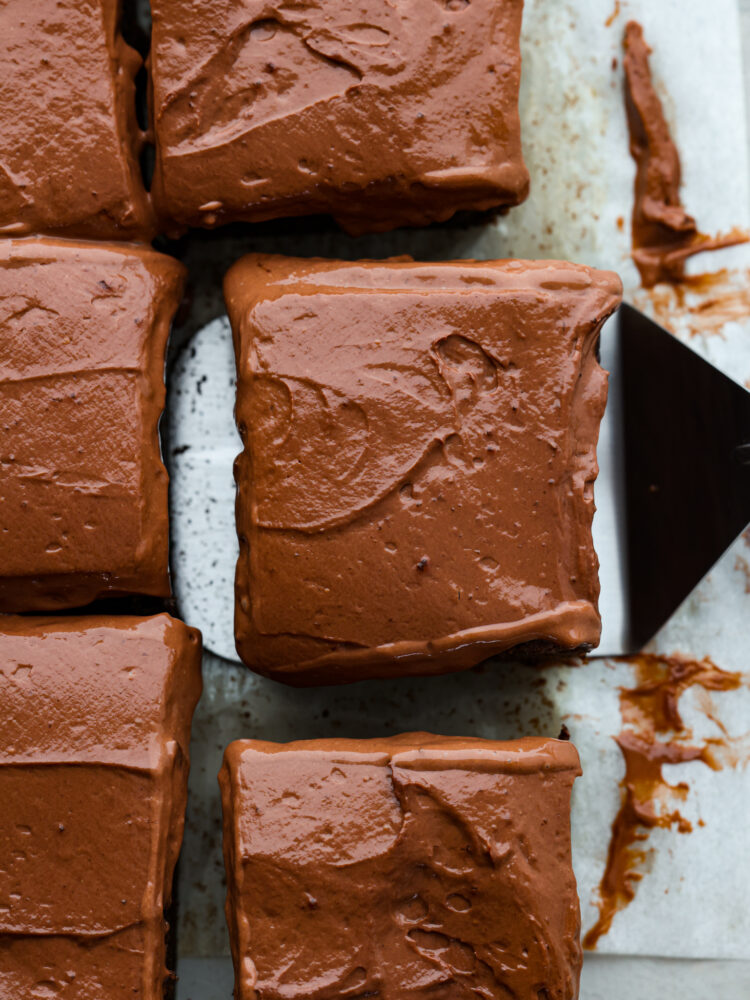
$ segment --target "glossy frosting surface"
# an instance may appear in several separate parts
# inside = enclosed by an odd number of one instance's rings
[[[169,902],[173,872],[183,833],[191,717],[201,691],[199,633],[164,614],[152,618],[108,617],[36,618],[7,617],[0,620],[0,703],[3,707],[0,749],[0,1000],[54,995],[66,1000],[100,1000],[104,998],[161,1000],[165,975],[164,906]]]
[[[619,302],[620,282],[614,274],[558,262],[344,263],[249,256],[234,265],[224,283],[238,360],[237,421],[246,446],[236,465],[240,551],[237,574],[236,636],[240,656],[255,669],[291,683],[328,683],[396,673],[438,672],[463,668],[522,643],[541,642],[568,649],[595,645],[599,637],[597,560],[590,540],[598,429],[606,398],[606,376],[594,357],[599,327]]]
[[[369,995],[393,999],[411,997],[574,1000],[581,963],[578,902],[571,865],[569,812],[571,787],[580,767],[574,746],[555,740],[528,739],[505,743],[411,734],[379,740],[320,740],[282,745],[240,740],[227,748],[221,776],[228,888],[227,911],[235,965],[238,1000],[277,1000],[315,996],[319,1000]]]
[[[160,457],[158,422],[164,403],[164,357],[170,322],[182,294],[183,267],[171,258],[132,246],[106,246],[49,239],[0,240],[0,554],[0,612],[78,607],[107,594],[138,593],[165,596],[169,594],[167,558],[168,537],[167,474]]]
[[[528,174],[522,160],[518,108],[522,0],[400,0],[396,4],[373,0],[248,0],[240,5],[233,0],[153,0],[152,84],[157,160],[153,191],[158,210],[181,225],[211,226],[234,219],[258,220],[311,213],[331,213],[351,232],[382,230],[447,218],[460,209],[484,209],[521,202],[528,192]]]
[[[119,0],[3,0],[0,11],[0,236],[51,233],[62,236],[115,240],[150,239],[154,229],[150,200],[143,186],[138,159],[141,139],[135,116],[134,78],[142,62],[137,53],[124,42],[118,31]]]

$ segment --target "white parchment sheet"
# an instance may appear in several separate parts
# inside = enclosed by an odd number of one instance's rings
[[[353,240],[335,232],[271,238],[235,237],[188,244],[187,259],[194,281],[193,311],[176,336],[180,349],[170,373],[168,455],[172,476],[173,571],[181,615],[202,630],[209,653],[205,659],[205,692],[195,719],[187,826],[180,872],[178,941],[181,1000],[208,1000],[199,976],[229,981],[228,939],[223,916],[224,891],[217,773],[225,744],[239,736],[283,740],[330,735],[372,736],[419,728],[497,738],[556,733],[565,721],[581,754],[585,775],[576,785],[573,812],[574,857],[585,931],[596,919],[595,890],[604,868],[611,822],[619,805],[623,761],[613,738],[621,729],[617,687],[634,683],[631,666],[604,659],[539,671],[525,667],[485,666],[467,674],[430,679],[362,683],[346,687],[298,691],[285,688],[232,663],[233,574],[236,551],[232,462],[240,446],[233,422],[234,366],[220,289],[223,272],[241,253],[256,250],[353,258],[406,252],[425,259],[461,257],[561,257],[620,271],[630,298],[637,292],[637,274],[629,258],[633,176],[622,96],[621,41],[626,19],[638,18],[653,49],[652,68],[683,159],[683,200],[705,233],[748,224],[748,171],[738,13],[735,0],[630,0],[615,7],[614,0],[527,0],[524,24],[522,117],[525,155],[533,178],[530,201],[495,223],[470,229],[441,228]],[[599,946],[600,953],[750,959],[750,770],[740,767],[714,772],[696,762],[664,769],[669,782],[688,781],[690,794],[679,810],[696,825],[691,835],[656,829],[648,840],[653,852],[633,903],[618,915]],[[724,670],[748,671],[749,585],[744,571],[750,549],[739,539],[653,643],[658,652],[708,656]],[[596,542],[602,559],[604,629],[614,627],[619,599],[611,492],[616,461],[609,422],[602,435]],[[750,322],[740,319],[705,337],[683,328],[679,334],[739,382],[750,378]],[[738,741],[750,730],[750,690],[713,694],[715,714]],[[695,690],[686,694],[680,707],[697,740],[720,734],[705,712],[705,699]],[[750,252],[742,246],[693,261],[694,270],[732,268],[746,283]]]

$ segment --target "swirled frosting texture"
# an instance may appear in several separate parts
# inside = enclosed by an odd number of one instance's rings
[[[526,739],[507,743],[412,734],[380,740],[322,740],[283,745],[239,740],[228,747],[220,777],[224,814],[224,847],[228,878],[227,915],[235,964],[237,1000],[334,1000],[355,996],[570,1000],[576,997],[581,962],[578,900],[571,866],[569,813],[571,786],[580,769],[575,747],[555,740]]]
[[[591,536],[598,428],[606,400],[606,376],[594,356],[600,325],[619,303],[620,282],[616,275],[562,262],[349,263],[250,256],[237,263],[225,279],[225,294],[235,335],[238,375],[237,421],[246,446],[236,463],[239,552],[235,633],[240,657],[256,670],[296,684],[349,681],[368,676],[459,670],[522,643],[541,642],[568,649],[595,645],[599,638],[598,567]]]
[[[191,718],[201,690],[199,633],[166,615],[143,619],[126,617],[4,618],[0,621],[0,703],[3,707],[0,749],[0,1000],[54,996],[66,1000],[161,1000],[166,975],[164,906],[169,902],[173,872],[181,842],[185,807]]]
[[[101,596],[131,593],[169,595],[167,474],[160,457],[158,423],[164,404],[164,357],[170,322],[182,294],[183,267],[171,258],[143,249],[47,239],[0,240],[0,612],[80,607]]]
[[[142,140],[136,122],[134,78],[141,64],[140,56],[124,42],[118,30],[119,0],[2,0],[0,14],[0,235],[47,233],[69,237],[115,240],[150,239],[154,229],[153,213],[141,177],[138,156]]]
[[[314,213],[330,213],[351,232],[375,231],[445,219],[460,209],[483,209],[520,203],[528,192],[528,175],[522,159],[518,110],[522,0],[401,0],[397,4],[373,0],[248,0],[240,5],[233,0],[152,0],[153,38],[151,61],[157,162],[152,192],[159,212],[181,225],[211,226],[238,218],[250,221]]]

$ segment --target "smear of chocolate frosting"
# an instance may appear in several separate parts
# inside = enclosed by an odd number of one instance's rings
[[[746,232],[738,230],[719,236],[708,236],[698,231],[695,219],[687,213],[680,199],[681,171],[680,158],[652,80],[649,63],[650,50],[644,38],[641,24],[630,20],[625,29],[624,47],[625,94],[631,153],[637,166],[632,224],[633,258],[639,270],[643,286],[649,288],[660,282],[678,282],[684,277],[686,260],[695,254],[747,242],[749,238]]]
[[[573,1000],[577,995],[581,960],[578,903],[571,864],[569,811],[572,782],[580,770],[577,752],[570,742],[534,739],[505,742],[440,737],[421,733],[376,740],[317,740],[283,745],[252,741],[237,741],[228,747],[220,777],[224,815],[224,849],[228,876],[227,917],[235,966],[237,1000],[279,1000],[300,995],[325,1000],[349,997],[443,997],[492,1000]]]
[[[113,617],[27,618],[0,616],[0,977],[0,1000],[59,996],[79,1000],[136,997],[146,1000],[162,1000],[166,976],[164,907],[169,904],[173,872],[181,844],[186,800],[191,718],[201,690],[200,634],[166,615],[149,618]]]
[[[180,225],[212,227],[231,220],[257,220],[329,212],[350,232],[377,231],[447,219],[460,209],[486,209],[517,204],[528,195],[528,174],[522,158],[519,112],[521,0],[399,0],[398,4],[374,0],[310,0],[302,4],[273,0],[199,0],[152,0],[153,34],[151,58],[154,130],[158,152],[152,193],[162,216]]]
[[[490,656],[531,641],[571,650],[599,641],[598,566],[591,539],[597,434],[606,398],[606,377],[594,353],[601,324],[619,304],[621,285],[616,275],[562,262],[348,263],[249,255],[226,275],[225,293],[234,332],[238,371],[237,419],[246,449],[237,461],[237,516],[241,547],[237,576],[236,636],[240,656],[255,670],[294,684],[346,682],[368,677],[465,669]]]
[[[743,323],[750,314],[750,270],[723,269],[714,272],[686,275],[678,282],[663,283],[657,287],[635,296],[634,304],[648,313],[651,309],[661,325],[680,336],[691,337],[723,336],[725,325],[734,322]]]
[[[599,918],[584,936],[584,948],[593,949],[610,928],[615,915],[634,899],[638,881],[643,877],[643,866],[648,853],[647,844],[650,830],[657,827],[688,833],[693,828],[677,809],[660,808],[667,801],[687,797],[690,788],[684,781],[674,786],[664,779],[662,766],[699,760],[716,771],[722,767],[721,740],[710,740],[694,746],[679,710],[680,698],[688,688],[697,685],[709,691],[726,691],[738,688],[742,681],[741,674],[723,671],[708,658],[698,661],[676,656],[641,655],[627,660],[637,667],[639,682],[633,689],[621,689],[620,702],[622,720],[627,726],[616,739],[627,767],[621,785],[623,802],[613,823],[606,868],[599,886]],[[656,736],[671,736],[660,741]]]

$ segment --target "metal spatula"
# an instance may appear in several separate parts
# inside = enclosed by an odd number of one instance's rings
[[[637,651],[651,639],[750,521],[750,393],[636,309],[625,304],[603,339],[603,361],[612,373],[612,390],[607,443],[615,462],[608,471],[610,495],[604,499],[614,508],[601,512],[608,526],[602,552],[602,643],[595,655],[612,655]]]

